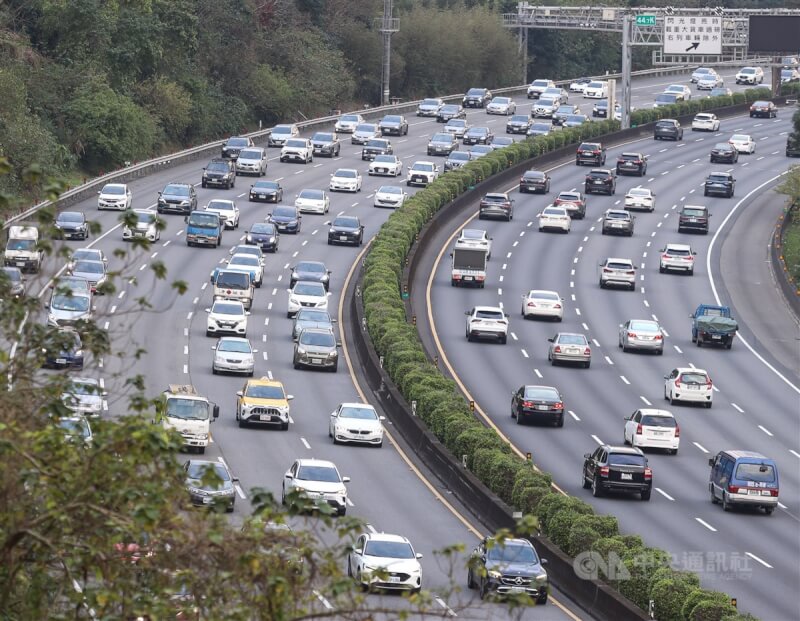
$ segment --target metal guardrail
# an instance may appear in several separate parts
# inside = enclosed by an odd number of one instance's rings
[[[86,198],[100,189],[107,183],[116,182],[122,183],[151,174],[160,169],[173,167],[186,162],[211,156],[220,149],[227,139],[221,139],[180,151],[176,153],[155,158],[107,173],[66,191],[58,199],[58,206],[68,206]],[[387,113],[414,113],[421,100],[404,103],[356,110],[349,113],[359,113],[369,120],[381,117]],[[632,72],[632,76],[640,77],[666,75],[684,73],[693,69],[693,65],[677,65],[636,71]],[[46,206],[50,205],[52,201],[43,201],[7,219],[2,226],[4,230],[11,226],[27,219]],[[306,130],[332,124],[337,120],[339,115],[334,115],[298,122],[297,126]],[[526,94],[528,84],[515,86],[492,89],[495,94],[505,95]],[[263,129],[245,134],[254,139],[267,137],[272,129]],[[586,77],[601,80],[622,78],[621,73]],[[441,97],[447,102],[459,100],[463,97],[463,93]],[[560,86],[568,85],[572,80],[555,81]]]

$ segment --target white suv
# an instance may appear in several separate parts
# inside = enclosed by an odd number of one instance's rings
[[[636,268],[632,260],[623,258],[608,258],[600,264],[600,273],[599,282],[600,288],[605,288],[611,285],[615,285],[627,287],[631,290],[635,290],[636,286]]]
[[[289,138],[285,143],[281,150],[279,162],[298,161],[307,164],[313,162],[313,148],[310,140],[302,138]]]
[[[744,67],[736,74],[735,78],[736,84],[747,84],[754,85],[763,83],[764,77],[764,73],[762,67]]]
[[[239,225],[240,212],[234,201],[225,199],[212,199],[205,207],[205,211],[213,212],[218,214],[226,229],[236,229]]]
[[[408,170],[406,182],[406,186],[417,185],[426,186],[436,180],[439,175],[439,168],[435,163],[428,161],[417,161]]]
[[[555,87],[555,83],[551,80],[547,79],[537,79],[532,82],[528,87],[527,92],[527,99],[535,99],[539,97],[543,91],[549,88]]]
[[[213,303],[211,308],[206,309],[208,316],[207,321],[206,336],[225,334],[230,334],[243,337],[246,335],[249,311],[246,311],[242,302],[229,300],[218,300]]]
[[[672,370],[669,374],[664,376],[665,381],[664,398],[672,404],[678,401],[686,401],[703,403],[706,408],[711,408],[713,399],[713,388],[712,381],[706,370],[688,367],[680,367]]]
[[[347,490],[345,483],[351,481],[349,477],[342,477],[335,465],[331,461],[313,459],[297,459],[285,474],[282,486],[281,502],[285,505],[287,501],[286,497],[293,491],[302,493],[310,501],[316,505],[327,504],[333,508],[339,516],[345,516],[347,507]]]
[[[479,338],[492,338],[497,340],[504,345],[507,341],[508,327],[509,327],[508,314],[504,312],[502,308],[485,306],[475,306],[469,311],[464,311],[467,317],[465,334],[468,341],[472,341]]]
[[[670,270],[683,271],[687,272],[689,275],[693,275],[694,267],[694,258],[696,254],[688,244],[684,244],[668,243],[661,251],[659,270],[660,273],[664,273]]]

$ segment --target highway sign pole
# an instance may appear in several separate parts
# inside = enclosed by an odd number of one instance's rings
[[[627,14],[623,16],[622,31],[622,49],[621,106],[621,129],[628,129],[630,125],[631,85],[631,72],[632,68],[631,57],[631,45],[632,23],[634,19],[633,15]],[[614,119],[614,110],[609,99],[609,107],[608,118]],[[636,16],[637,24],[639,18],[644,16]]]

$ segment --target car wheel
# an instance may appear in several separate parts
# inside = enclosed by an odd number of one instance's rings
[[[662,274],[666,272],[666,268],[662,265],[660,265],[659,268],[659,273],[663,273]]]
[[[723,491],[722,498],[722,507],[724,511],[729,512],[731,508],[731,506],[728,500],[727,494]]]
[[[602,485],[598,481],[597,477],[593,477],[591,484],[591,488],[593,497],[601,497],[603,492],[602,489]]]
[[[641,492],[640,495],[642,501],[649,501],[651,496],[651,489],[644,491]]]
[[[549,594],[545,593],[538,598],[537,599],[537,605],[546,605],[548,600],[548,595]]]
[[[583,362],[583,367],[588,369],[589,367],[590,369],[591,362],[590,360]]]
[[[556,422],[555,425],[555,426],[560,428],[563,427],[564,423],[564,418],[562,413]]]

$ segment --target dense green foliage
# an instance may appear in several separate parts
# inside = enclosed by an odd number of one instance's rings
[[[417,402],[416,413],[452,454],[465,461],[466,466],[503,501],[526,514],[534,514],[546,534],[566,553],[573,556],[592,550],[600,554],[613,566],[612,559],[619,559],[613,575],[601,576],[637,605],[646,610],[650,599],[659,596],[659,618],[668,621],[712,620],[734,613],[727,594],[701,591],[696,575],[669,570],[670,555],[662,550],[645,546],[639,537],[620,536],[615,516],[597,516],[589,503],[555,492],[550,478],[508,445],[495,431],[479,422],[453,381],[446,378],[427,357],[415,327],[408,322],[401,293],[405,260],[420,231],[435,213],[458,196],[471,191],[477,183],[522,161],[535,166],[536,156],[619,129],[618,121],[604,120],[526,140],[491,153],[455,171],[448,172],[409,199],[392,214],[376,236],[364,262],[362,299],[368,333],[378,354],[384,357],[384,367],[407,401]],[[735,103],[728,97],[688,102],[638,113],[635,122],[644,123],[669,116],[680,116]],[[737,97],[740,103],[770,96],[764,89],[749,89]],[[690,600],[695,605],[686,609]]]

